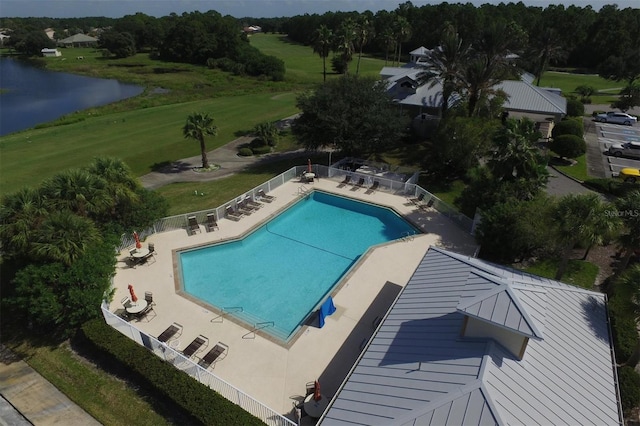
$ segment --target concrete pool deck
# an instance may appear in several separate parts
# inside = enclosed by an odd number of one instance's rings
[[[153,312],[142,320],[131,322],[134,326],[153,336],[157,336],[175,321],[184,327],[176,348],[181,350],[200,334],[208,337],[210,349],[220,340],[229,346],[228,356],[211,368],[214,374],[276,411],[288,415],[305,394],[305,383],[319,379],[323,395],[332,397],[360,354],[362,345],[373,335],[375,319],[384,315],[401,289],[409,280],[429,246],[433,245],[471,256],[477,248],[474,239],[434,209],[417,210],[405,197],[380,190],[372,194],[365,194],[366,187],[354,192],[349,185],[339,189],[337,181],[322,179],[312,184],[290,181],[269,193],[277,198],[254,213],[236,222],[226,219],[218,220],[219,229],[208,233],[203,225],[201,231],[190,237],[184,229],[151,235],[143,244],[155,243],[156,255],[148,263],[132,268],[127,265],[128,249],[120,253],[114,280],[115,294],[110,306],[112,313],[122,308],[120,300],[129,294],[128,285],[132,284],[139,298],[144,298],[144,291],[152,291],[155,304]],[[346,276],[340,289],[333,297],[337,312],[327,318],[325,327],[306,326],[295,342],[287,349],[227,319],[223,319],[203,305],[176,294],[173,250],[213,243],[236,237],[261,224],[298,199],[302,187],[309,190],[314,188],[391,207],[425,232],[412,238],[379,246],[365,255],[359,265]]]

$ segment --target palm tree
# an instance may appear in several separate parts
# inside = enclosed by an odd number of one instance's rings
[[[385,67],[388,63],[389,55],[389,50],[394,49],[395,38],[393,30],[391,27],[386,27],[383,31],[378,38],[384,47],[385,53]]]
[[[277,145],[279,130],[273,122],[263,122],[265,123],[260,123],[255,126],[254,131],[258,138],[263,141],[266,145],[273,146]]]
[[[481,99],[488,99],[489,96],[497,93],[497,90],[493,88],[502,80],[498,77],[497,71],[494,65],[487,56],[482,55],[472,59],[464,69],[460,77],[460,88],[464,90],[468,105],[468,115],[471,117],[477,115],[478,104]]]
[[[615,231],[619,226],[619,222],[613,219],[605,213],[613,209],[609,204],[602,201],[598,194],[593,193],[589,194],[571,194],[563,197],[559,202],[553,212],[554,222],[557,226],[557,232],[558,240],[561,246],[562,254],[561,260],[556,273],[555,279],[560,280],[565,273],[571,253],[576,244],[581,243],[589,245],[600,244],[608,237],[612,236]]]
[[[313,40],[313,51],[318,54],[322,58],[323,64],[323,81],[326,82],[326,59],[330,53],[333,42],[333,34],[331,30],[325,25],[321,25],[316,31]]]
[[[340,53],[340,58],[344,67],[344,73],[348,75],[348,69],[349,63],[352,59],[355,48],[354,47],[354,43],[356,40],[356,24],[351,18],[347,18],[342,22],[341,26],[334,39],[334,50]]]
[[[373,35],[373,28],[367,16],[363,15],[359,18],[356,24],[356,42],[358,46],[358,58],[356,70],[356,75],[360,74],[359,73],[360,63],[363,49],[364,45],[365,45],[369,42]]]
[[[503,21],[495,21],[484,28],[468,63],[463,72],[461,80],[461,85],[468,100],[468,116],[474,116],[477,112],[477,105],[479,101],[497,93],[494,87],[503,80],[518,73],[512,63],[509,55],[520,51],[523,41],[526,36],[523,30],[515,23],[507,24]]]
[[[541,77],[548,66],[550,62],[560,60],[566,57],[566,53],[559,41],[556,32],[551,28],[545,28],[542,32],[538,33],[538,37],[533,39],[532,48],[529,53],[529,56],[533,59],[535,68],[534,70],[534,74],[536,78],[536,85],[539,86]]]
[[[450,97],[458,88],[462,79],[464,67],[468,61],[471,53],[470,48],[462,39],[453,26],[448,25],[441,36],[440,45],[432,50],[427,59],[428,63],[425,67],[425,71],[419,74],[418,78],[424,82],[430,81],[431,88],[439,83],[442,84],[442,104],[441,109],[443,118],[446,115]]]
[[[640,321],[640,263],[627,270],[616,279],[616,287],[625,287],[631,289],[631,295],[630,300],[633,311],[632,313],[635,317],[636,322]],[[624,365],[635,367],[640,359],[640,341],[639,339],[634,350],[634,351]]]
[[[545,185],[548,174],[546,170],[546,159],[535,144],[540,134],[535,128],[535,123],[528,119],[524,118],[520,120],[507,120],[504,126],[499,128],[493,140],[495,147],[492,157],[487,164],[493,176],[500,180],[506,181],[525,180],[538,181],[542,179],[541,185]]]
[[[106,181],[106,190],[112,201],[111,214],[115,216],[118,205],[130,205],[139,201],[140,197],[137,191],[142,187],[132,174],[129,167],[121,159],[109,157],[96,157],[87,169],[90,173],[103,179]]]
[[[396,47],[397,54],[396,59],[398,65],[400,64],[402,48],[402,43],[407,41],[410,37],[411,33],[411,26],[409,22],[405,17],[401,16],[397,16],[393,26],[393,30],[395,39]]]
[[[48,203],[53,210],[62,210],[67,209],[83,217],[100,214],[110,210],[113,201],[106,189],[106,181],[86,170],[80,169],[72,169],[60,173],[54,176],[43,184],[43,191]]]
[[[41,223],[49,214],[49,210],[45,198],[40,190],[26,187],[14,193],[6,195],[0,205],[0,238],[3,254],[8,257],[16,256],[27,253],[31,246],[34,233]]]
[[[621,213],[619,217],[623,223],[623,233],[618,237],[618,241],[624,251],[624,256],[617,271],[624,271],[627,267],[633,253],[640,248],[640,214],[637,212],[640,205],[640,190],[635,190],[620,198],[615,201],[617,211]]]
[[[34,255],[48,261],[61,262],[67,265],[72,264],[77,258],[83,254],[86,248],[100,241],[100,236],[99,232],[91,220],[77,215],[68,210],[64,210],[54,212],[47,217],[37,231],[31,252]]]
[[[207,113],[192,113],[187,117],[187,121],[183,127],[183,134],[186,139],[194,139],[200,143],[200,147],[202,159],[202,169],[209,169],[209,164],[206,151],[205,142],[205,135],[216,137],[217,133],[217,128],[214,124],[214,119]]]

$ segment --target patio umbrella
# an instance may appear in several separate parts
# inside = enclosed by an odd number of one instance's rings
[[[308,159],[308,173],[312,173],[312,166],[311,161],[312,160]]]
[[[134,239],[136,244],[136,248],[138,249],[142,248],[142,244],[141,243],[138,235],[136,231],[134,231],[133,234]]]
[[[314,394],[313,399],[316,401],[318,401],[323,398],[322,397],[320,391],[320,384],[318,380],[316,380],[314,384]]]
[[[134,291],[133,285],[129,284],[128,287],[130,293],[131,299],[133,302],[137,302],[138,299]]]

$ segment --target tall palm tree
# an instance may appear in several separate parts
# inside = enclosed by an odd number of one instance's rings
[[[605,213],[612,210],[611,206],[601,200],[598,194],[592,193],[590,194],[572,194],[562,197],[553,212],[554,223],[556,224],[558,240],[561,246],[562,253],[555,279],[560,280],[566,271],[571,253],[576,244],[581,243],[589,245],[596,244],[601,244],[604,239],[611,236],[619,226],[618,222]]]
[[[209,164],[206,151],[205,140],[206,135],[215,137],[217,134],[217,128],[214,124],[214,119],[207,113],[193,113],[188,116],[185,124],[183,127],[183,136],[187,139],[192,139],[199,142],[200,146],[202,161],[202,169],[209,169]]]
[[[380,33],[378,38],[384,47],[385,53],[385,67],[388,63],[389,59],[389,52],[392,48],[395,49],[395,38],[393,30],[391,27],[385,27],[385,29]]]
[[[542,75],[547,68],[550,62],[552,62],[566,58],[566,52],[560,43],[559,38],[554,29],[547,27],[543,31],[539,32],[537,37],[532,40],[532,47],[529,52],[528,56],[531,57],[534,63],[534,74],[536,78],[536,85],[539,86]]]
[[[425,71],[419,74],[418,78],[424,82],[430,82],[430,86],[432,87],[439,83],[442,85],[442,100],[441,113],[443,117],[446,115],[450,98],[453,93],[459,88],[464,68],[469,60],[471,52],[470,46],[463,41],[454,27],[449,24],[443,32],[440,41],[440,45],[432,50],[427,59],[427,65],[425,65]]]
[[[344,73],[348,75],[348,69],[349,63],[352,60],[355,49],[354,44],[356,40],[356,23],[351,18],[347,18],[342,23],[334,39],[334,50],[340,54],[340,57],[344,66]]]
[[[9,257],[25,254],[29,251],[33,240],[33,235],[42,222],[49,215],[49,210],[44,195],[40,190],[26,187],[14,193],[9,194],[4,197],[0,206],[0,238],[3,255]]]
[[[61,262],[67,265],[72,264],[77,258],[83,254],[86,248],[100,241],[100,236],[99,232],[91,220],[77,215],[68,210],[63,210],[54,212],[45,219],[35,235],[35,240],[32,247],[32,254],[45,260]]]
[[[87,217],[91,215],[98,215],[110,210],[113,201],[106,189],[106,181],[98,176],[93,174],[86,170],[80,169],[72,169],[57,174],[43,184],[43,191],[49,205],[55,210],[60,210],[67,209],[83,217]]]
[[[323,81],[326,82],[326,59],[331,51],[333,43],[333,32],[325,25],[321,25],[315,32],[313,40],[313,51],[318,54],[322,58],[323,64]]]
[[[356,24],[356,43],[358,47],[358,58],[356,70],[356,75],[360,74],[359,73],[360,64],[363,48],[370,40],[373,36],[373,27],[366,15],[362,15],[358,20]]]
[[[504,21],[494,21],[485,27],[481,33],[478,41],[474,46],[472,57],[464,69],[461,81],[462,88],[468,100],[468,116],[474,116],[477,112],[477,105],[480,99],[486,99],[491,95],[498,93],[494,87],[503,80],[518,74],[510,55],[521,51],[527,34],[515,23],[508,24]]]
[[[460,80],[460,88],[464,91],[467,101],[468,114],[470,117],[477,116],[478,104],[481,99],[488,99],[489,96],[497,93],[495,87],[501,80],[494,65],[486,55],[480,55],[470,61],[461,73]]]
[[[395,39],[397,56],[396,57],[396,61],[399,66],[401,58],[402,50],[402,43],[408,41],[411,35],[411,26],[409,22],[405,17],[401,16],[397,16],[394,22],[393,29]]]
[[[618,271],[624,271],[627,267],[633,253],[640,248],[640,214],[637,213],[640,206],[640,190],[635,190],[620,198],[615,201],[617,211],[622,213],[619,217],[623,223],[623,231],[617,239],[624,251],[624,255],[619,266]]]

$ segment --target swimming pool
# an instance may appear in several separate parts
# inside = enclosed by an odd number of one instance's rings
[[[243,239],[184,251],[178,253],[183,291],[220,310],[225,310],[250,327],[262,322],[266,326],[262,331],[285,343],[292,338],[308,316],[330,293],[343,276],[369,247],[420,232],[390,209],[319,191],[313,192]]]

